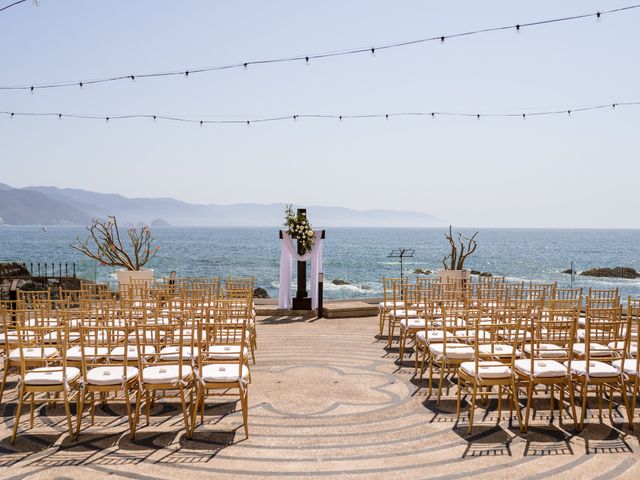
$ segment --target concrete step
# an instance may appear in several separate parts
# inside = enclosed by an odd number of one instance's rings
[[[324,304],[323,313],[325,318],[348,318],[365,317],[378,316],[378,305],[369,303],[362,301],[341,301],[339,302],[330,302]]]

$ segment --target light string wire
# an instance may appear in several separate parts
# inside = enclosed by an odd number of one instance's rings
[[[7,86],[0,86],[0,90],[27,90],[32,92],[38,89],[73,87],[83,87],[89,85],[128,80],[177,76],[189,77],[191,75],[209,72],[242,68],[255,65],[275,64],[289,62],[309,61],[315,59],[324,59],[366,53],[375,54],[376,51],[393,49],[435,41],[443,42],[447,39],[458,38],[487,33],[514,29],[518,32],[523,28],[573,21],[594,17],[598,19],[607,14],[620,13],[640,8],[640,3],[629,6],[583,14],[535,21],[513,25],[508,25],[474,30],[446,35],[436,36],[400,42],[384,44],[366,47],[318,53],[302,56],[293,56],[249,61],[231,64],[199,68],[187,68],[179,70],[150,73],[119,75],[93,79],[35,84],[27,84]]]
[[[28,0],[17,0],[15,2],[0,8],[0,12],[1,12],[19,4],[26,2]]]
[[[115,120],[140,119],[147,119],[198,124],[202,126],[212,124],[246,124],[291,121],[295,121],[303,119],[334,119],[341,120],[376,119],[390,119],[396,117],[471,117],[479,119],[484,117],[491,118],[521,118],[547,116],[568,115],[595,110],[612,109],[623,107],[640,106],[640,101],[636,102],[622,102],[576,107],[568,107],[563,109],[523,111],[519,113],[473,113],[440,111],[422,112],[398,112],[379,114],[306,114],[283,115],[242,120],[236,119],[199,119],[191,117],[185,117],[149,114],[101,115],[87,114],[20,112],[0,111],[0,115],[11,118],[20,117],[54,117],[60,119],[100,120],[108,122]]]

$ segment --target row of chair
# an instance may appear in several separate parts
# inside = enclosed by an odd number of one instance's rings
[[[391,288],[401,293],[392,305],[385,301],[380,304],[380,322],[386,321],[400,328],[399,344],[400,362],[404,359],[407,342],[413,342],[415,349],[415,373],[421,378],[428,371],[429,395],[435,382],[438,386],[437,401],[439,405],[444,384],[457,385],[457,415],[459,419],[461,396],[470,393],[469,431],[473,429],[473,415],[478,394],[486,401],[492,395],[497,397],[500,418],[503,396],[508,397],[511,414],[515,408],[522,431],[527,432],[533,399],[539,384],[549,393],[552,417],[555,390],[560,391],[560,406],[564,405],[564,396],[568,397],[572,417],[578,430],[583,428],[589,392],[595,393],[600,411],[604,395],[608,394],[610,414],[614,394],[619,395],[631,425],[640,383],[638,375],[640,358],[637,353],[638,332],[640,321],[640,300],[628,299],[624,316],[617,291],[591,290],[583,301],[581,289],[560,289],[555,285],[507,285],[497,282],[492,285],[467,285],[463,288],[398,279]],[[523,420],[518,406],[521,391],[525,398],[525,414]],[[574,402],[575,395],[580,399],[581,411],[577,417]],[[393,341],[392,326],[389,330],[389,344]]]
[[[247,394],[251,378],[249,359],[256,344],[251,332],[256,330],[252,288],[194,288],[194,284],[203,282],[185,282],[181,284],[153,285],[131,285],[115,294],[103,288],[83,289],[79,292],[66,292],[56,301],[45,299],[48,295],[22,292],[17,301],[0,304],[4,357],[3,388],[11,370],[19,373],[18,402],[12,439],[16,438],[23,404],[30,404],[31,427],[36,404],[60,401],[65,405],[69,434],[74,438],[79,435],[86,406],[93,425],[96,403],[122,403],[126,408],[131,437],[135,436],[140,416],[144,414],[148,424],[152,405],[160,398],[176,397],[179,401],[187,437],[191,437],[195,428],[198,410],[203,423],[206,398],[212,396],[234,396],[240,399],[245,435],[248,435]],[[76,426],[72,423],[70,403],[77,402]]]

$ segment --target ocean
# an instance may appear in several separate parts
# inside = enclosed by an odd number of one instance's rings
[[[640,230],[532,229],[499,229],[481,228],[477,238],[479,245],[476,253],[468,259],[464,267],[507,277],[513,281],[528,280],[540,282],[557,281],[559,285],[570,286],[571,276],[560,272],[570,268],[572,260],[578,272],[596,267],[631,267],[640,271]],[[404,248],[416,249],[414,256],[403,261],[405,273],[411,275],[418,268],[434,271],[441,267],[441,260],[448,251],[448,243],[444,237],[444,228],[409,229],[389,228],[329,228],[326,232],[324,252],[325,298],[346,298],[382,296],[381,277],[400,275],[399,261],[387,257],[393,249]],[[277,228],[189,228],[165,227],[153,229],[156,244],[161,249],[150,265],[160,277],[175,270],[178,276],[254,275],[256,286],[265,288],[272,297],[278,297],[279,245]],[[46,231],[39,227],[0,226],[0,261],[16,261],[36,264],[55,264],[75,262],[78,276],[94,281],[116,283],[113,268],[101,267],[68,246],[78,238],[85,239],[86,231],[83,227],[49,226]],[[640,297],[640,279],[594,278],[576,275],[574,285],[585,289],[618,287],[624,300],[629,295]],[[344,280],[348,285],[333,285],[332,280]],[[474,229],[463,229],[467,233],[473,233]]]

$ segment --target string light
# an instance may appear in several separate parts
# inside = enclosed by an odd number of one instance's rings
[[[19,0],[15,2],[4,7],[0,8],[0,12],[1,12],[10,8],[14,6],[18,5],[27,1],[28,0]],[[35,5],[38,6],[37,2]]]
[[[566,115],[570,117],[577,113],[611,108],[615,110],[622,106],[640,106],[640,101],[636,102],[619,102],[572,108],[568,107],[562,109],[541,111],[531,111],[515,113],[474,113],[441,111],[421,112],[403,112],[372,114],[299,114],[257,118],[247,120],[229,119],[204,120],[186,117],[180,117],[151,114],[103,115],[93,115],[62,113],[48,113],[0,111],[0,115],[11,117],[53,117],[86,120],[104,120],[108,122],[112,120],[139,119],[163,120],[177,122],[198,124],[202,126],[210,124],[245,124],[249,126],[253,123],[261,123],[287,121],[298,121],[302,119],[337,119],[341,122],[345,120],[370,119],[380,119],[389,120],[393,117],[451,117],[466,117],[475,118],[479,120],[483,117],[490,118],[519,118]]]
[[[195,74],[240,68],[246,68],[251,65],[277,64],[304,60],[308,65],[312,59],[324,59],[365,53],[374,54],[379,51],[406,47],[414,45],[432,42],[437,42],[444,44],[446,39],[468,37],[483,34],[514,29],[518,31],[525,27],[533,27],[592,18],[600,19],[601,15],[626,12],[640,8],[640,3],[628,6],[604,11],[536,21],[485,28],[446,35],[422,38],[399,42],[369,46],[365,48],[356,48],[322,52],[311,55],[299,56],[293,56],[246,61],[241,63],[221,65],[209,67],[183,69],[175,71],[156,72],[143,74],[116,75],[90,80],[78,80],[70,82],[56,82],[33,84],[34,89],[57,88],[75,86],[82,84],[86,85],[120,81],[124,79],[129,79],[133,76],[139,78],[157,78],[183,75],[186,77]],[[22,85],[14,85],[0,86],[0,90],[28,90],[32,85],[27,83]]]

